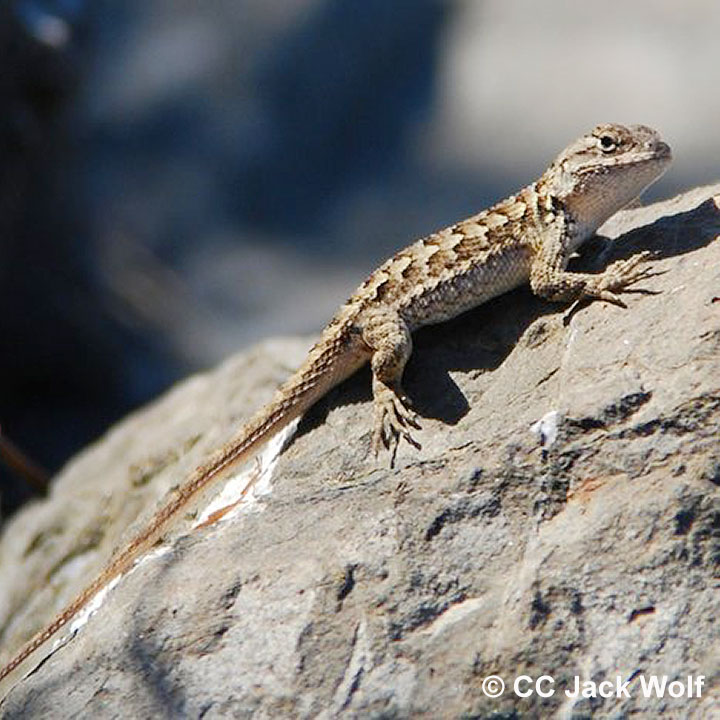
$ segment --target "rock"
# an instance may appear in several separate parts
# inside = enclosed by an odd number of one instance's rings
[[[595,302],[571,314],[520,289],[447,324],[420,331],[405,383],[423,417],[422,452],[403,447],[394,471],[368,457],[371,414],[368,372],[361,372],[312,409],[273,470],[272,490],[234,518],[183,536],[123,579],[81,631],[10,691],[0,707],[2,717],[363,717],[568,717],[658,715],[709,717],[720,712],[720,596],[720,242],[719,186],[698,189],[664,203],[621,212],[602,229],[603,237],[592,243],[581,266],[592,270],[644,248],[657,249],[660,274],[641,284],[658,294],[629,294],[627,310]],[[6,654],[59,610],[104,565],[113,548],[152,513],[156,502],[252,411],[300,358],[307,343],[290,341],[260,346],[206,375],[191,379],[122,423],[72,462],[57,479],[50,499],[29,507],[7,525],[0,547],[0,630]],[[675,682],[704,676],[700,698],[644,697],[642,684],[653,675]],[[567,698],[577,676],[580,682],[628,680],[628,697]],[[518,675],[553,677],[554,695],[518,697],[511,686]],[[483,680],[491,674],[503,678],[507,690],[494,700],[483,693]]]

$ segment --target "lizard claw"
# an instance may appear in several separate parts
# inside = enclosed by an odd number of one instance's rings
[[[609,266],[603,274],[598,277],[597,282],[588,285],[586,289],[587,295],[612,303],[621,307],[627,307],[617,293],[626,290],[632,285],[642,280],[662,274],[665,271],[658,271],[646,265],[647,261],[657,256],[657,253],[650,251],[644,251],[627,259],[618,261]]]
[[[413,437],[409,428],[420,429],[421,427],[416,414],[411,410],[409,398],[402,392],[397,392],[387,386],[383,386],[381,391],[375,395],[374,425],[372,447],[376,458],[382,446],[390,452],[390,466],[393,467],[401,437],[417,449],[421,449],[421,444]]]
[[[581,296],[576,299],[564,315],[563,324],[567,325],[580,306],[589,300],[596,299],[602,300],[623,308],[628,307],[619,293],[630,293],[657,294],[653,291],[630,286],[642,280],[664,274],[667,270],[656,270],[646,264],[648,260],[659,257],[659,252],[646,250],[624,260],[617,261],[609,266],[602,274],[591,277],[583,289]]]

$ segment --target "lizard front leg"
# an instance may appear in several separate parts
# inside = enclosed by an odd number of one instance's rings
[[[532,263],[530,277],[530,282],[533,292],[537,295],[553,301],[576,301],[586,298],[603,300],[623,307],[627,307],[618,294],[634,283],[657,274],[646,263],[654,254],[647,250],[625,260],[617,261],[606,268],[604,272],[596,274],[570,272],[565,269],[570,257],[565,243],[556,235],[550,242],[545,242]]]
[[[390,451],[390,462],[393,466],[399,442],[401,437],[417,448],[421,448],[419,444],[411,435],[410,428],[420,429],[416,416],[410,408],[410,402],[402,387],[402,377],[406,363],[412,353],[412,340],[410,331],[406,323],[395,310],[387,309],[377,309],[363,317],[362,325],[362,337],[372,352],[371,364],[374,407],[374,417],[372,447],[376,456],[382,445]]]

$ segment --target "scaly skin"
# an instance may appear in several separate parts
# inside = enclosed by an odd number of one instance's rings
[[[234,437],[186,480],[134,539],[119,551],[96,579],[0,671],[0,681],[19,667],[29,656],[68,623],[98,591],[131,567],[136,559],[156,542],[169,524],[204,489],[251,456],[257,448],[309,408],[328,391],[369,361],[371,365],[374,406],[373,449],[388,448],[392,465],[400,438],[419,448],[411,430],[420,426],[401,387],[402,373],[412,350],[411,332],[422,326],[442,322],[529,281],[535,295],[559,302],[590,298],[624,305],[618,294],[635,282],[650,276],[645,253],[615,263],[599,275],[567,272],[569,257],[612,215],[635,199],[668,168],[671,158],[670,149],[650,127],[605,124],[566,147],[539,180],[487,210],[415,242],[376,269],[339,310],[301,367]]]

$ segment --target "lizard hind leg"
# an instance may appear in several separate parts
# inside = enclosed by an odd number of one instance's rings
[[[412,338],[407,324],[398,313],[388,309],[374,312],[363,319],[363,339],[372,351],[371,367],[372,371],[372,386],[374,405],[374,414],[372,448],[376,457],[383,446],[390,452],[390,465],[393,466],[400,439],[404,438],[410,444],[419,449],[421,445],[412,437],[411,428],[419,429],[420,425],[415,414],[411,408],[411,402],[402,388],[402,377],[406,363],[412,353]]]

